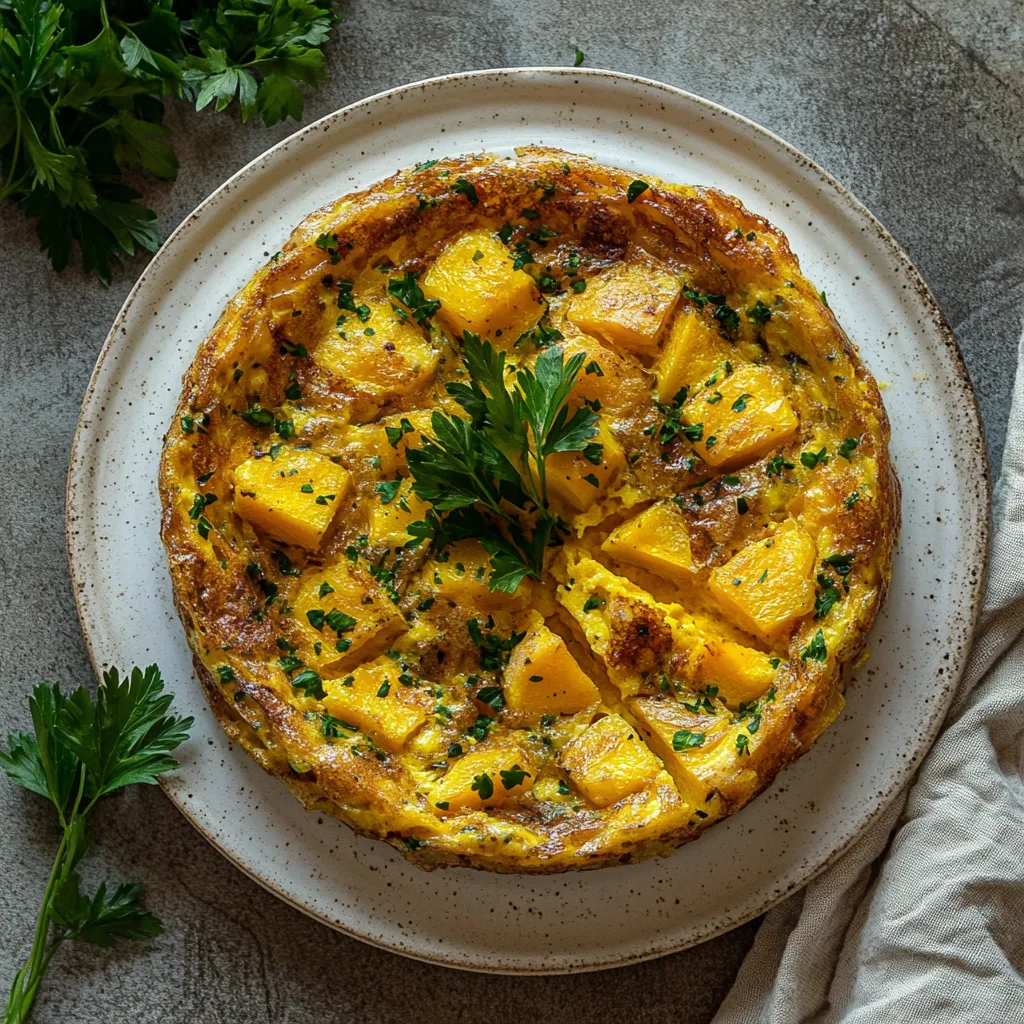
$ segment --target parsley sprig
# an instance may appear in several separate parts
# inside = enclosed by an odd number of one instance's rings
[[[413,545],[430,538],[436,551],[460,539],[477,538],[491,557],[490,589],[513,592],[526,576],[540,580],[544,551],[561,530],[563,521],[548,510],[547,459],[558,452],[580,452],[595,465],[601,459],[602,445],[592,440],[597,433],[597,414],[585,405],[570,413],[568,397],[586,357],[581,352],[565,360],[563,349],[555,344],[539,353],[534,369],[517,369],[511,389],[506,385],[506,355],[467,330],[463,335],[462,356],[472,382],[449,382],[447,390],[468,414],[468,419],[435,411],[431,420],[432,436],[423,436],[421,448],[408,449],[407,459],[417,497],[433,506],[425,519],[409,525]]]
[[[76,0],[64,4],[31,0],[0,0],[0,199],[13,199],[36,221],[37,233],[57,271],[67,266],[76,240],[80,246],[84,267],[107,285],[121,255],[157,249],[156,214],[140,202],[141,196],[122,182],[122,174],[137,166],[158,179],[174,179],[179,165],[163,119],[163,97],[187,98],[201,111],[208,106],[219,112],[238,102],[243,122],[258,114],[268,126],[289,117],[301,119],[304,101],[300,86],[316,86],[327,74],[322,49],[335,19],[331,0]]]
[[[107,948],[118,938],[142,940],[162,933],[161,922],[141,905],[141,887],[130,883],[110,888],[103,882],[92,896],[83,893],[76,867],[90,846],[85,827],[87,817],[100,798],[130,784],[149,783],[178,765],[169,753],[185,740],[193,719],[168,714],[173,696],[163,692],[163,684],[156,665],[143,670],[136,668],[122,680],[115,668],[108,670],[94,700],[85,686],[65,696],[57,685],[40,684],[29,699],[34,732],[8,734],[7,751],[0,750],[0,767],[11,779],[54,804],[62,829],[62,836],[42,900],[29,957],[14,978],[6,1006],[4,1024],[17,1024],[26,1019],[50,961],[63,942],[78,939]]]

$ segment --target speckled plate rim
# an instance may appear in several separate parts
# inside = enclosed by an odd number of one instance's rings
[[[278,885],[260,876],[254,867],[230,852],[191,815],[171,784],[161,779],[162,788],[195,828],[228,860],[269,892],[321,923],[380,948],[432,964],[486,973],[530,975],[566,974],[620,967],[661,957],[714,938],[764,913],[813,880],[842,856],[900,793],[934,742],[951,703],[967,660],[969,645],[980,612],[987,570],[991,515],[991,481],[977,398],[958,341],[923,277],[890,233],[862,202],[813,160],[774,133],[736,112],[685,90],[636,75],[600,69],[533,66],[477,70],[440,76],[385,90],[329,114],[292,134],[256,157],[218,187],[172,231],[130,291],[107,336],[91,376],[72,443],[66,493],[66,540],[76,606],[87,650],[98,679],[103,661],[97,656],[81,584],[88,570],[79,560],[85,556],[73,537],[81,490],[88,485],[88,443],[95,412],[104,399],[108,358],[122,336],[121,328],[137,298],[180,239],[228,189],[260,172],[273,155],[295,143],[382,101],[455,81],[537,75],[561,75],[575,79],[614,79],[671,94],[756,133],[814,174],[874,231],[900,269],[906,285],[913,289],[931,322],[935,337],[945,348],[962,393],[971,397],[964,407],[962,433],[969,441],[965,460],[969,476],[989,498],[970,521],[972,565],[976,569],[956,620],[960,633],[950,666],[913,750],[872,807],[817,866],[805,868],[769,896],[750,900],[681,940],[673,940],[632,954],[590,958],[561,968],[520,966],[496,968],[480,962],[468,963],[392,945],[323,916]]]

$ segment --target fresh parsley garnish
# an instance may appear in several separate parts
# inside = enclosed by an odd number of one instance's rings
[[[472,383],[452,382],[445,387],[467,413],[469,419],[433,411],[430,434],[422,436],[421,445],[406,452],[415,495],[432,506],[426,518],[408,526],[412,545],[431,539],[435,552],[460,539],[477,538],[491,557],[490,589],[513,592],[526,576],[540,580],[545,549],[558,535],[563,523],[548,508],[546,460],[557,452],[595,452],[598,417],[590,407],[582,406],[570,415],[567,400],[585,358],[580,352],[565,360],[562,348],[554,344],[540,352],[533,369],[519,368],[510,389],[506,384],[505,354],[467,330],[463,337],[462,355]],[[527,517],[534,509],[538,513],[531,522]]]
[[[63,834],[43,897],[29,956],[13,980],[3,1020],[16,1024],[25,1020],[52,957],[62,942],[77,939],[107,948],[117,939],[145,940],[162,933],[161,923],[142,904],[140,885],[101,883],[93,895],[84,894],[76,867],[89,848],[86,819],[101,797],[130,784],[149,783],[178,765],[170,753],[186,739],[193,720],[169,713],[173,695],[163,692],[163,683],[156,665],[143,670],[136,668],[122,679],[115,668],[107,671],[94,699],[84,686],[65,696],[57,685],[37,685],[29,699],[34,733],[9,733],[6,750],[0,750],[0,768],[16,782],[53,803]]]
[[[3,180],[0,196],[18,203],[31,219],[55,269],[65,268],[77,241],[85,268],[107,285],[122,256],[158,249],[156,215],[121,177],[135,169],[162,180],[174,180],[179,166],[164,119],[164,96],[188,99],[200,111],[208,107],[220,113],[237,102],[243,122],[259,116],[268,127],[289,117],[302,119],[304,100],[300,85],[315,86],[327,76],[323,47],[337,17],[328,1],[222,0],[198,3],[42,3],[38,0],[4,0],[0,10],[0,164]]]

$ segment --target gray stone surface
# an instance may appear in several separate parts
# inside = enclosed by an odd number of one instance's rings
[[[587,52],[587,64],[653,77],[702,94],[759,121],[810,154],[852,189],[895,234],[927,279],[959,335],[980,402],[992,457],[1001,451],[1024,295],[1024,9],[1020,0],[777,0],[719,0],[712,4],[673,0],[519,3],[503,0],[471,6],[406,0],[344,0],[346,20],[331,51],[331,81],[307,100],[309,119],[402,82],[472,68],[571,62],[574,41]],[[754,924],[655,963],[571,978],[511,979],[463,974],[399,959],[313,924],[242,876],[200,838],[157,789],[115,797],[97,814],[86,876],[140,879],[168,932],[154,943],[110,951],[68,949],[59,954],[38,1004],[37,1021],[297,1022],[302,1021],[600,1021],[630,1018],[679,1024],[709,1020],[753,937]],[[90,677],[66,568],[63,528],[65,468],[80,401],[105,333],[143,263],[135,260],[106,291],[74,269],[54,276],[16,208],[0,209],[0,403],[4,424],[4,486],[0,494],[0,581],[7,606],[0,622],[0,723],[11,728],[27,726],[26,692],[40,678],[75,684]],[[31,924],[58,834],[42,803],[0,780],[0,982],[5,986],[28,946]],[[145,184],[166,231],[236,169],[293,129],[266,129],[175,107],[168,114],[183,168],[175,184]]]

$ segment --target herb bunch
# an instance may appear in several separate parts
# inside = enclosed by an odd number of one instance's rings
[[[136,166],[159,179],[174,179],[178,164],[163,118],[165,97],[186,98],[200,110],[211,105],[220,112],[237,102],[243,122],[258,114],[268,126],[289,117],[300,119],[304,105],[300,85],[314,86],[325,78],[324,45],[335,19],[331,0],[68,0],[63,4],[42,0],[0,0],[0,199],[14,199],[36,223],[37,233],[57,271],[68,265],[75,241],[80,247],[84,267],[107,285],[122,255],[157,248],[156,215],[121,178]]]
[[[193,719],[168,714],[173,695],[164,693],[159,670],[154,665],[143,671],[136,668],[123,680],[113,667],[107,673],[94,701],[85,686],[65,696],[57,685],[37,685],[29,701],[35,733],[9,734],[6,752],[0,749],[0,767],[14,781],[49,800],[55,807],[63,833],[45,889],[28,958],[13,980],[5,1010],[4,1024],[19,1024],[26,1019],[50,961],[63,942],[77,939],[107,948],[118,938],[142,940],[162,933],[160,921],[140,904],[141,886],[124,883],[110,889],[104,881],[92,896],[83,893],[76,867],[89,848],[85,821],[100,798],[130,784],[155,782],[158,776],[178,766],[170,752],[185,740]]]
[[[468,419],[435,411],[431,421],[432,437],[424,436],[421,447],[408,449],[407,458],[416,496],[432,506],[426,518],[409,525],[413,545],[430,539],[436,553],[457,540],[476,538],[490,556],[489,589],[512,593],[527,576],[540,581],[545,550],[563,529],[562,519],[549,511],[546,468],[547,458],[558,452],[581,452],[594,465],[601,462],[602,445],[592,440],[597,433],[597,414],[583,405],[570,414],[567,399],[585,359],[582,353],[565,360],[563,349],[555,344],[539,353],[534,369],[518,368],[511,388],[507,387],[505,354],[467,330],[463,337],[462,356],[472,382],[450,382],[446,388],[468,415]]]

